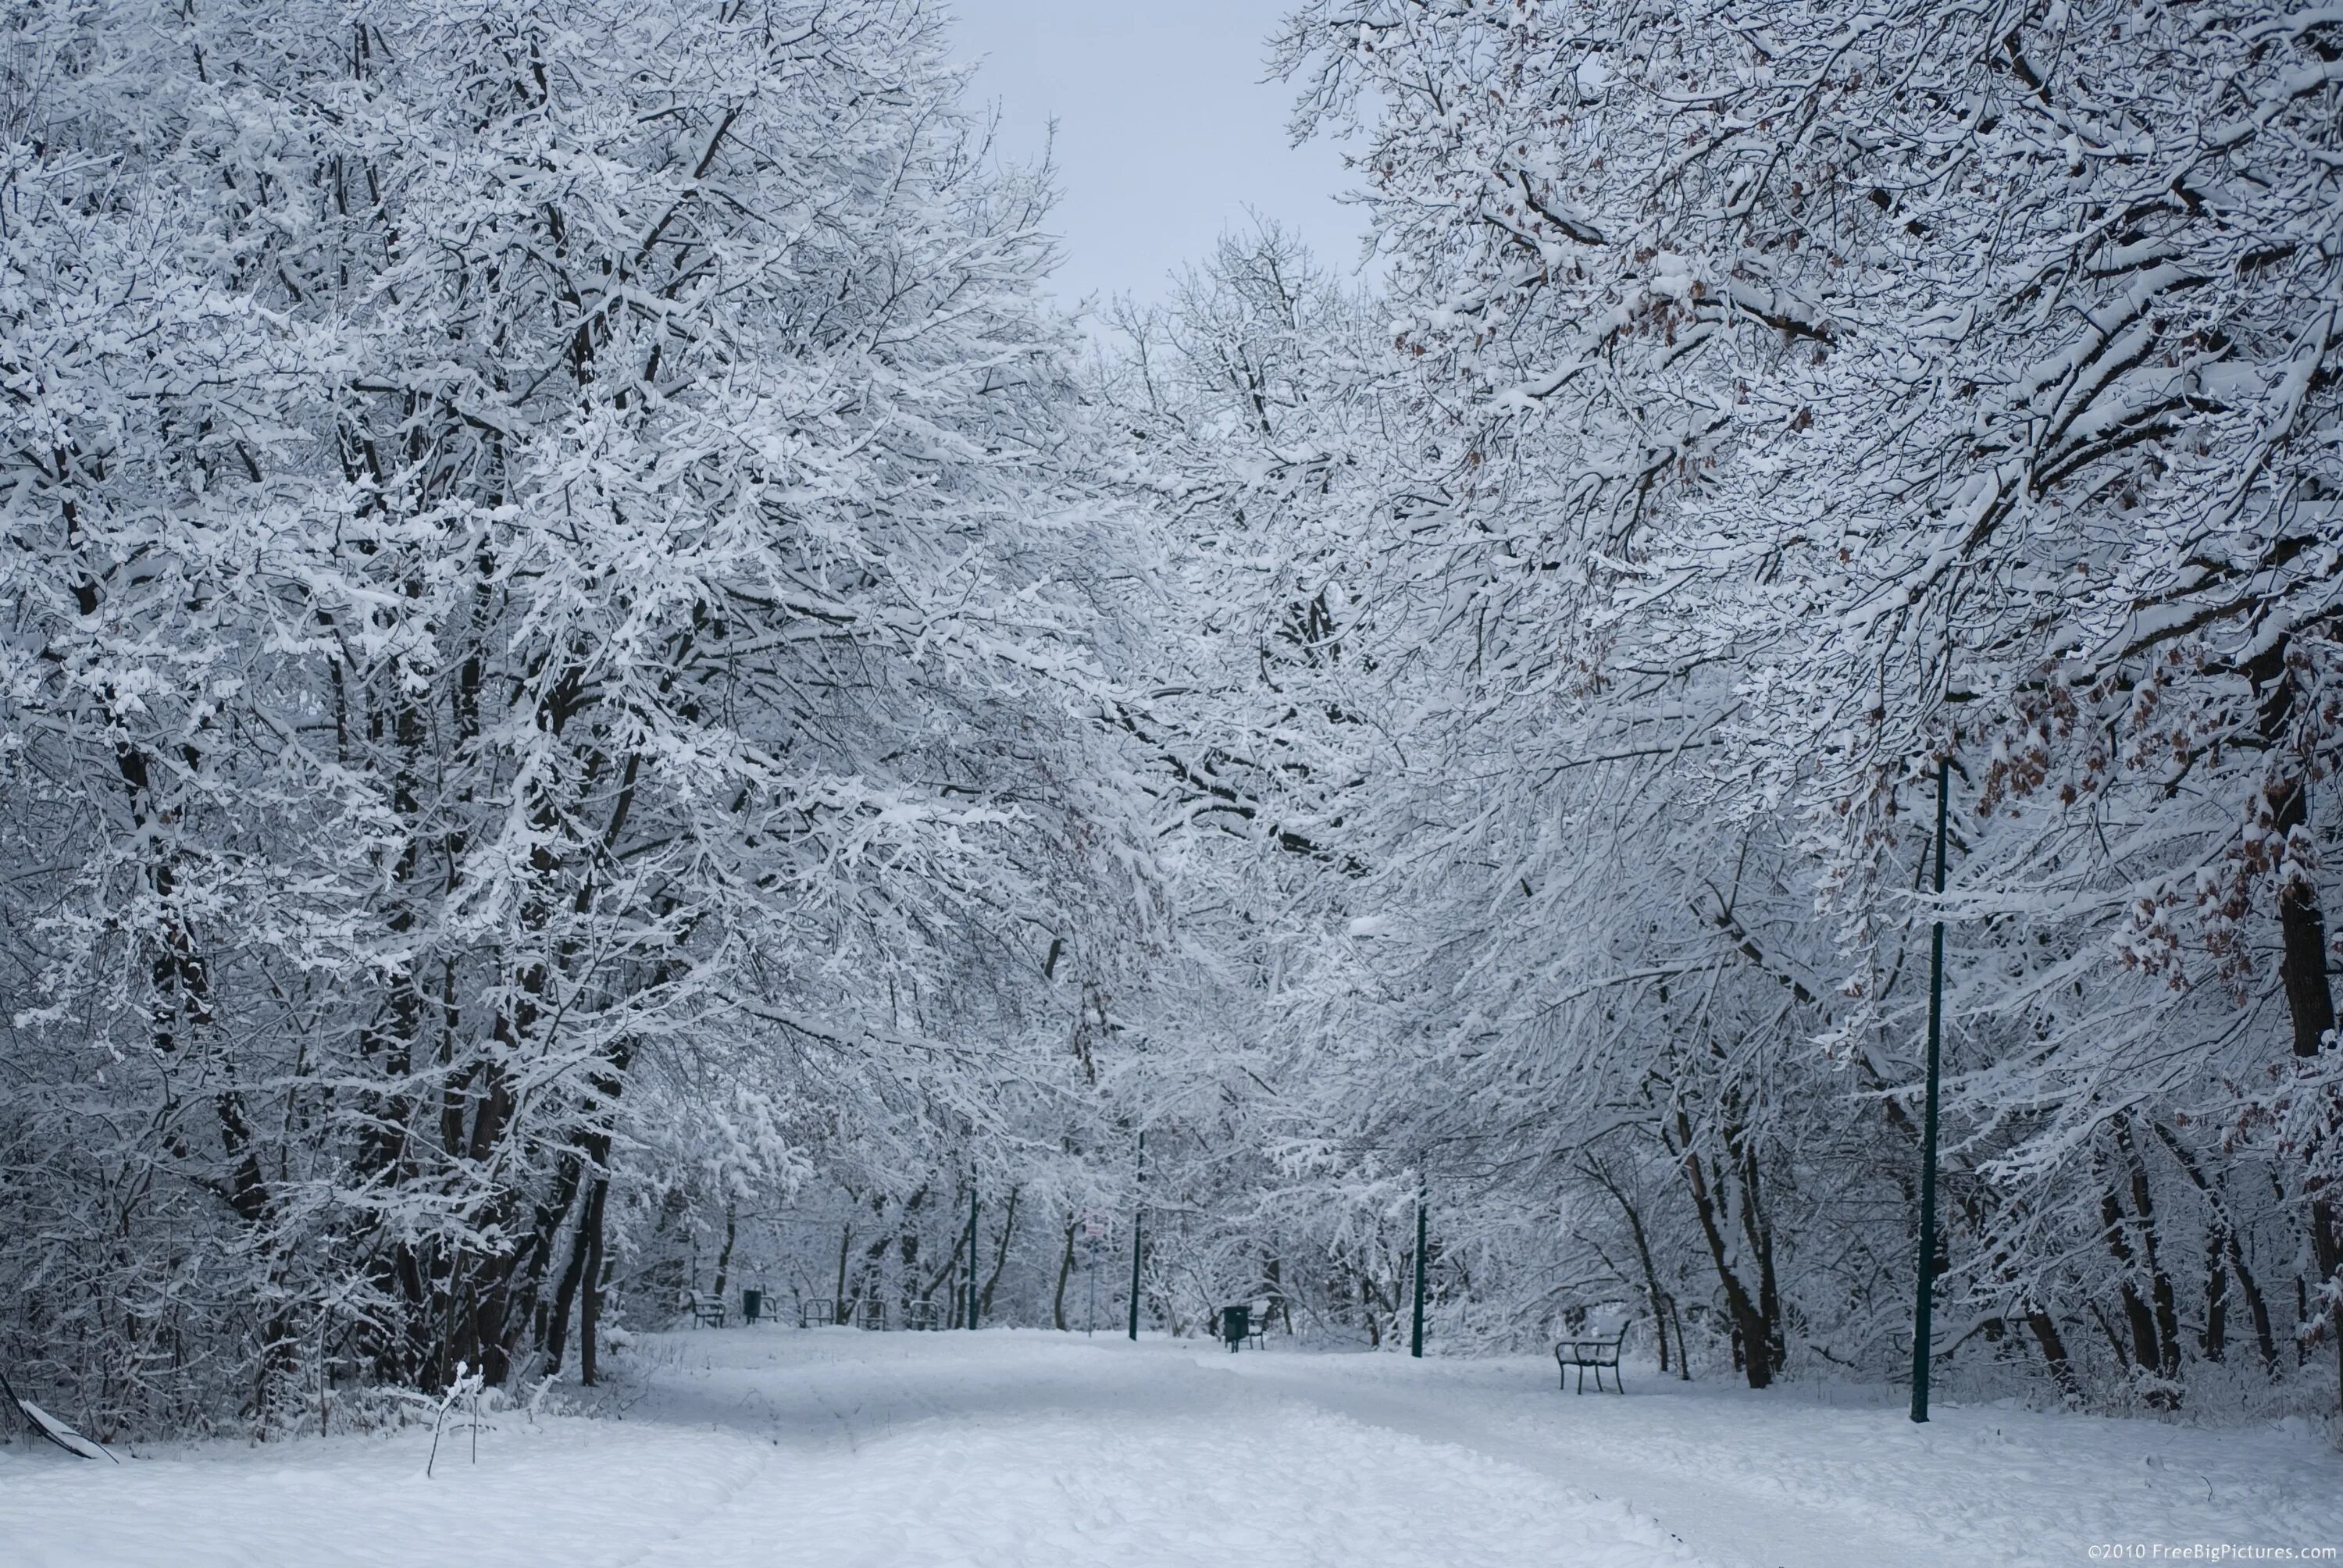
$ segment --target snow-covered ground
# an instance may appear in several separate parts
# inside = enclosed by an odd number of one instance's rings
[[[751,1329],[651,1336],[638,1343],[601,1418],[503,1413],[480,1435],[476,1465],[465,1434],[443,1442],[435,1477],[424,1476],[427,1432],[196,1449],[112,1466],[15,1446],[0,1451],[0,1562],[13,1565],[382,1563],[628,1565],[1028,1564],[1609,1565],[2084,1563],[2104,1543],[2323,1548],[2343,1545],[2343,1460],[2306,1430],[2209,1430],[1995,1409],[1946,1409],[1921,1429],[1887,1402],[1793,1388],[1761,1396],[1630,1373],[1627,1397],[1557,1392],[1551,1362],[1222,1352],[1209,1345],[1008,1332],[915,1335]]]

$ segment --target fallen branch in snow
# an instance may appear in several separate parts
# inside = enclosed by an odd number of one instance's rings
[[[118,1463],[120,1460],[102,1445],[83,1436],[72,1427],[50,1414],[33,1402],[20,1398],[15,1402],[41,1434],[56,1445],[85,1459],[106,1458]]]
[[[0,1373],[0,1392],[23,1415],[29,1430],[78,1457],[91,1460],[102,1456],[119,1463],[119,1460],[102,1445],[84,1437],[71,1426],[56,1418],[31,1401],[16,1396],[4,1372]]]

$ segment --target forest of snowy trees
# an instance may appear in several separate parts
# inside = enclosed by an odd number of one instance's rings
[[[1069,320],[1050,301],[1051,174],[997,156],[938,5],[897,0],[11,0],[0,44],[0,1369],[96,1432],[281,1429],[406,1388],[595,1377],[614,1329],[667,1323],[690,1291],[966,1312],[1000,1323],[1120,1326],[1137,1255],[1141,1322],[1194,1333],[1221,1302],[1268,1295],[1299,1334],[1394,1343],[1424,1196],[1435,1347],[1513,1348],[1611,1313],[1671,1376],[1898,1380],[1910,1369],[1931,923],[1946,930],[1936,1366],[1950,1382],[2097,1409],[2336,1412],[2343,1356],[2343,7],[2289,0],[1302,0],[1272,44],[1303,134],[1346,146],[1374,257],[1309,256],[1270,221],[1192,263],[1164,302]],[[1930,894],[1939,769],[1949,784],[1946,892]]]

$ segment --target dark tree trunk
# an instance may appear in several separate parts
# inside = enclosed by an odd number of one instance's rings
[[[523,1333],[530,1336],[537,1348],[548,1349],[551,1322],[543,1298],[543,1287],[562,1232],[571,1220],[581,1186],[583,1161],[574,1139],[558,1161],[554,1188],[548,1200],[537,1205],[531,1232],[523,1244],[512,1310],[507,1318],[503,1337],[508,1360]],[[563,1308],[566,1314],[568,1299],[565,1293]]]
[[[2029,1305],[2025,1315],[2025,1321],[2063,1397],[2071,1400],[2080,1399],[2082,1390],[2055,1321],[2041,1307]]]
[[[2220,1338],[2214,1332],[2217,1302],[2225,1312],[2227,1282],[2234,1281],[2254,1328],[2257,1350],[2266,1372],[2277,1373],[2278,1354],[2267,1301],[2243,1253],[2236,1225],[2219,1192],[2177,1136],[2158,1122],[2148,1124],[2203,1198],[2207,1207],[2207,1356],[2217,1361]],[[2226,1267],[2217,1275],[2212,1260],[2217,1250]]]
[[[737,1215],[735,1204],[727,1201],[725,1240],[718,1260],[712,1293],[720,1302],[725,1298],[729,1277],[729,1268],[734,1249],[737,1231]]]
[[[991,1314],[995,1291],[1004,1271],[1013,1233],[1018,1206],[1018,1190],[1012,1186],[1007,1197],[1002,1227],[994,1241],[992,1267],[980,1292],[978,1312],[980,1322]]]
[[[2307,876],[2288,876],[2280,890],[2278,910],[2282,948],[2279,978],[2288,1002],[2295,1057],[2310,1060],[2320,1055],[2336,1024],[2336,1010],[2327,970],[2327,939],[2317,889]],[[2288,646],[2283,638],[2261,654],[2247,670],[2262,697],[2258,723],[2262,739],[2275,749],[2283,744],[2296,709],[2297,689],[2288,664]],[[2313,1262],[2323,1289],[2335,1287],[2343,1267],[2343,1215],[2314,1177],[2309,1193]],[[2296,829],[2308,827],[2308,779],[2299,772],[2268,788],[2273,830],[2282,843]],[[2343,1305],[2326,1312],[2326,1332],[2335,1346],[2338,1408],[2343,1408]],[[2335,1108],[2328,1107],[2327,1136],[2335,1134]]]
[[[1393,1307],[1383,1295],[1371,1274],[1364,1269],[1357,1271],[1360,1301],[1364,1310],[1363,1314],[1370,1337],[1371,1348],[1380,1347],[1383,1314]]]
[[[2141,1252],[2148,1278],[2158,1339],[2158,1371],[2166,1380],[2177,1380],[2179,1374],[2180,1337],[2175,1291],[2169,1272],[2160,1262],[2149,1183],[2127,1119],[2117,1119],[2114,1132],[2127,1166]]]
[[[556,1287],[546,1341],[546,1370],[548,1376],[559,1372],[564,1361],[571,1311],[589,1251],[586,1232],[586,1216],[592,1210],[592,1190],[589,1186],[585,1205],[578,1211],[568,1259]]]
[[[1768,1363],[1768,1377],[1782,1371],[1786,1363],[1786,1347],[1770,1224],[1762,1209],[1758,1171],[1755,1155],[1745,1145],[1740,1157],[1743,1225],[1759,1269],[1758,1311],[1765,1335],[1764,1349]]]
[[[934,1292],[959,1274],[967,1242],[967,1231],[964,1225],[956,1229],[953,1249],[937,1271],[917,1291],[918,1300],[926,1301],[931,1299]],[[964,1310],[965,1292],[956,1289],[950,1293],[955,1303],[953,1311],[956,1315]],[[955,1316],[952,1321],[959,1322],[959,1317]]]
[[[1754,1391],[1769,1387],[1775,1369],[1769,1353],[1775,1333],[1730,1261],[1716,1200],[1696,1151],[1693,1148],[1689,1117],[1679,1108],[1675,1113],[1679,1163],[1684,1174],[1706,1244],[1726,1301],[1737,1367],[1744,1372]]]
[[[2283,947],[2280,974],[2293,1027],[2293,1050],[2300,1058],[2317,1058],[2335,1024],[2335,1010],[2325,965],[2327,940],[2316,890],[2306,878],[2289,879],[2278,900]],[[2322,1286],[2331,1287],[2343,1271],[2343,1232],[2338,1232],[2342,1217],[2329,1194],[2315,1188],[2309,1210],[2314,1265]],[[2276,826],[2281,836],[2307,819],[2307,786],[2298,780],[2282,800]],[[2334,1343],[2337,1356],[2338,1409],[2343,1407],[2343,1323],[2338,1322],[2338,1308],[2328,1312],[2326,1332]]]
[[[1631,1238],[1646,1286],[1647,1297],[1654,1326],[1659,1371],[1664,1375],[1671,1368],[1665,1293],[1660,1285],[1647,1235],[1636,1206],[1629,1201],[1606,1171],[1589,1159],[1586,1167],[1589,1174],[1618,1202],[1630,1229]]]
[[[2222,1253],[2216,1239],[2208,1237],[2206,1245],[2205,1320],[2200,1340],[2200,1352],[2207,1361],[2217,1362],[2224,1359],[2226,1348],[2227,1289],[2227,1275]]]
[[[2130,1338],[2128,1357],[2142,1372],[2159,1373],[2164,1359],[2155,1316],[2135,1286],[2137,1259],[2125,1233],[2127,1219],[2112,1189],[2101,1190],[2101,1211],[2104,1237],[2109,1251],[2123,1272],[2119,1283],[2122,1308]]]
[[[598,1178],[588,1205],[585,1233],[586,1249],[581,1283],[579,1322],[581,1383],[592,1387],[598,1381],[598,1331],[604,1258],[604,1218],[608,1188],[608,1178]]]

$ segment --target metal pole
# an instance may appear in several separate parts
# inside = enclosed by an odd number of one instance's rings
[[[1938,899],[1938,918],[1934,921],[1927,1040],[1919,1248],[1913,1356],[1913,1378],[1910,1419],[1916,1423],[1928,1422],[1928,1410],[1934,1271],[1936,1245],[1936,1207],[1944,940],[1941,899],[1946,880],[1946,850],[1949,755],[1939,760],[1934,887]]]
[[[1421,1360],[1423,1348],[1423,1320],[1426,1267],[1427,1212],[1425,1186],[1420,1173],[1418,1198],[1411,1355]]]
[[[1095,1235],[1085,1237],[1086,1268],[1089,1301],[1086,1336],[1094,1335],[1096,1325],[1097,1289],[1098,1239]]]
[[[1142,1210],[1137,1199],[1136,1188],[1143,1180],[1144,1129],[1139,1131],[1135,1176],[1135,1192],[1133,1220],[1133,1240],[1131,1290],[1129,1306],[1129,1338],[1135,1342],[1138,1337],[1140,1307]]]
[[[979,1237],[978,1219],[979,1202],[975,1174],[972,1170],[969,1229],[969,1266],[966,1309],[966,1327],[972,1332],[978,1327],[978,1289],[977,1255]]]

